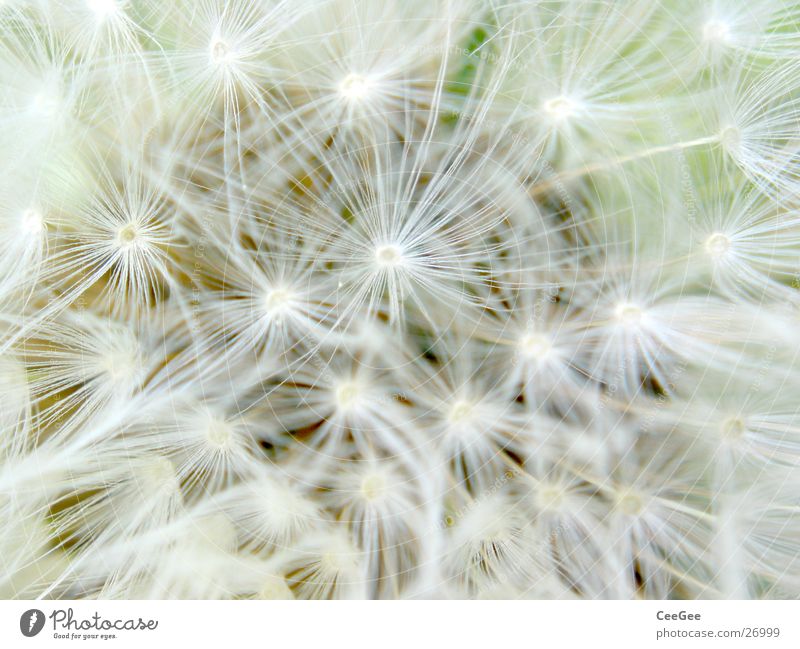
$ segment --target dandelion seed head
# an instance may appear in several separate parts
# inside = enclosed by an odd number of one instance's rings
[[[741,130],[735,126],[729,125],[723,128],[720,132],[720,141],[724,149],[733,155],[739,154],[742,138]]]
[[[230,448],[234,442],[235,437],[233,429],[229,423],[221,419],[214,417],[210,417],[206,427],[206,435],[209,445],[219,450],[226,450]]]
[[[369,77],[355,73],[350,73],[339,83],[338,90],[340,95],[349,102],[360,102],[367,98],[371,92],[373,87],[373,82]]]
[[[551,121],[555,124],[561,124],[565,122],[575,115],[579,108],[579,103],[568,96],[561,95],[547,100],[543,104],[543,110]]]
[[[133,383],[138,377],[141,371],[141,359],[135,350],[117,349],[112,349],[101,355],[99,362],[101,370],[116,384],[126,384]]]
[[[121,249],[127,249],[139,246],[142,242],[141,231],[137,223],[133,222],[129,222],[117,229],[115,240],[117,246]]]
[[[399,246],[392,244],[377,246],[375,252],[375,262],[380,268],[389,269],[397,267],[403,264],[404,259],[402,250]]]
[[[459,400],[451,408],[448,415],[448,421],[453,424],[469,422],[474,417],[475,405],[465,400]]]
[[[200,546],[206,549],[229,551],[235,547],[236,543],[236,531],[234,526],[228,517],[222,513],[214,513],[212,514],[203,516],[193,521],[193,526],[196,533],[196,540]]]
[[[24,234],[34,237],[40,235],[45,229],[45,220],[43,214],[37,209],[33,208],[29,208],[23,211],[20,219],[21,229]]]
[[[737,441],[741,439],[746,430],[746,422],[740,417],[736,416],[725,419],[721,425],[721,431],[724,439],[731,441]]]
[[[335,394],[336,404],[339,409],[343,411],[347,411],[355,408],[359,406],[363,398],[363,388],[358,382],[349,380],[341,383],[336,389]]]
[[[537,333],[531,333],[523,336],[519,342],[519,347],[524,357],[533,360],[541,361],[546,359],[552,352],[552,343],[545,335]]]
[[[281,600],[294,599],[294,595],[284,579],[276,576],[268,576],[265,580],[257,595],[259,599],[270,600]]]
[[[173,492],[178,490],[179,486],[179,481],[175,464],[168,458],[161,456],[152,457],[140,467],[138,467],[137,475],[137,479],[143,486],[146,492],[155,493]]]
[[[646,0],[500,3],[240,0],[130,4],[125,0],[79,0],[75,3],[10,3],[0,44],[0,157],[0,298],[4,350],[0,362],[0,479],[4,592],[22,598],[436,598],[440,597],[717,598],[796,596],[800,443],[797,407],[798,206],[798,11],[773,0],[733,0],[683,11]]]
[[[374,502],[380,500],[385,494],[386,486],[386,478],[380,473],[376,472],[372,472],[365,475],[362,479],[360,487],[360,495],[368,502]]]
[[[86,7],[94,14],[95,20],[102,22],[112,17],[120,11],[120,7],[116,0],[85,0]]]
[[[63,114],[63,99],[61,94],[55,84],[48,83],[38,92],[33,97],[31,101],[31,108],[34,113],[44,119],[49,120],[55,119]]]
[[[731,42],[732,36],[730,26],[724,21],[717,19],[711,19],[704,23],[702,30],[703,41],[713,45],[726,45]]]
[[[320,573],[325,574],[335,575],[352,569],[354,565],[354,561],[343,552],[337,551],[328,551],[322,553],[319,558]]]
[[[633,517],[641,514],[645,506],[645,500],[642,494],[632,489],[626,489],[617,493],[616,498],[615,506],[618,511],[624,515]]]
[[[615,307],[614,312],[615,318],[620,325],[626,328],[636,328],[641,324],[645,316],[644,310],[637,304],[626,302],[621,302]]]
[[[292,303],[295,296],[289,289],[283,288],[274,288],[267,291],[264,305],[266,313],[271,316],[278,316],[288,313],[292,308]]]
[[[209,45],[209,56],[212,64],[222,66],[231,63],[235,56],[233,51],[227,42],[220,38],[214,38]]]
[[[558,485],[543,484],[539,486],[535,494],[535,503],[538,508],[544,511],[558,511],[562,509],[564,505],[566,493],[562,487]]]

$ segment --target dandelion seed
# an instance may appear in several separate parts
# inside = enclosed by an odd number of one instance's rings
[[[126,599],[568,598],[573,599],[797,598],[800,593],[800,414],[798,408],[800,209],[800,12],[795,3],[766,0],[713,2],[431,2],[188,0],[84,0],[72,2],[6,2],[0,13],[0,494],[0,597]]]
[[[372,83],[369,78],[358,74],[351,73],[344,78],[339,85],[339,92],[347,101],[361,101],[367,97],[371,90]]]
[[[729,25],[722,21],[713,19],[706,22],[702,28],[703,37],[705,41],[715,45],[726,45],[731,42],[732,36]]]
[[[709,236],[705,243],[705,249],[711,258],[715,260],[721,259],[730,250],[732,243],[728,236],[717,231]]]
[[[97,21],[101,22],[114,16],[121,9],[115,0],[85,0],[87,8],[94,14]]]
[[[579,108],[579,104],[568,97],[564,96],[560,96],[547,100],[543,105],[543,109],[555,125],[563,123],[573,116]]]

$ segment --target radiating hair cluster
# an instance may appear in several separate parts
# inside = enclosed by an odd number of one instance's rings
[[[8,0],[0,6],[0,459],[0,598],[609,598],[800,598],[800,4],[790,0],[163,0]]]

